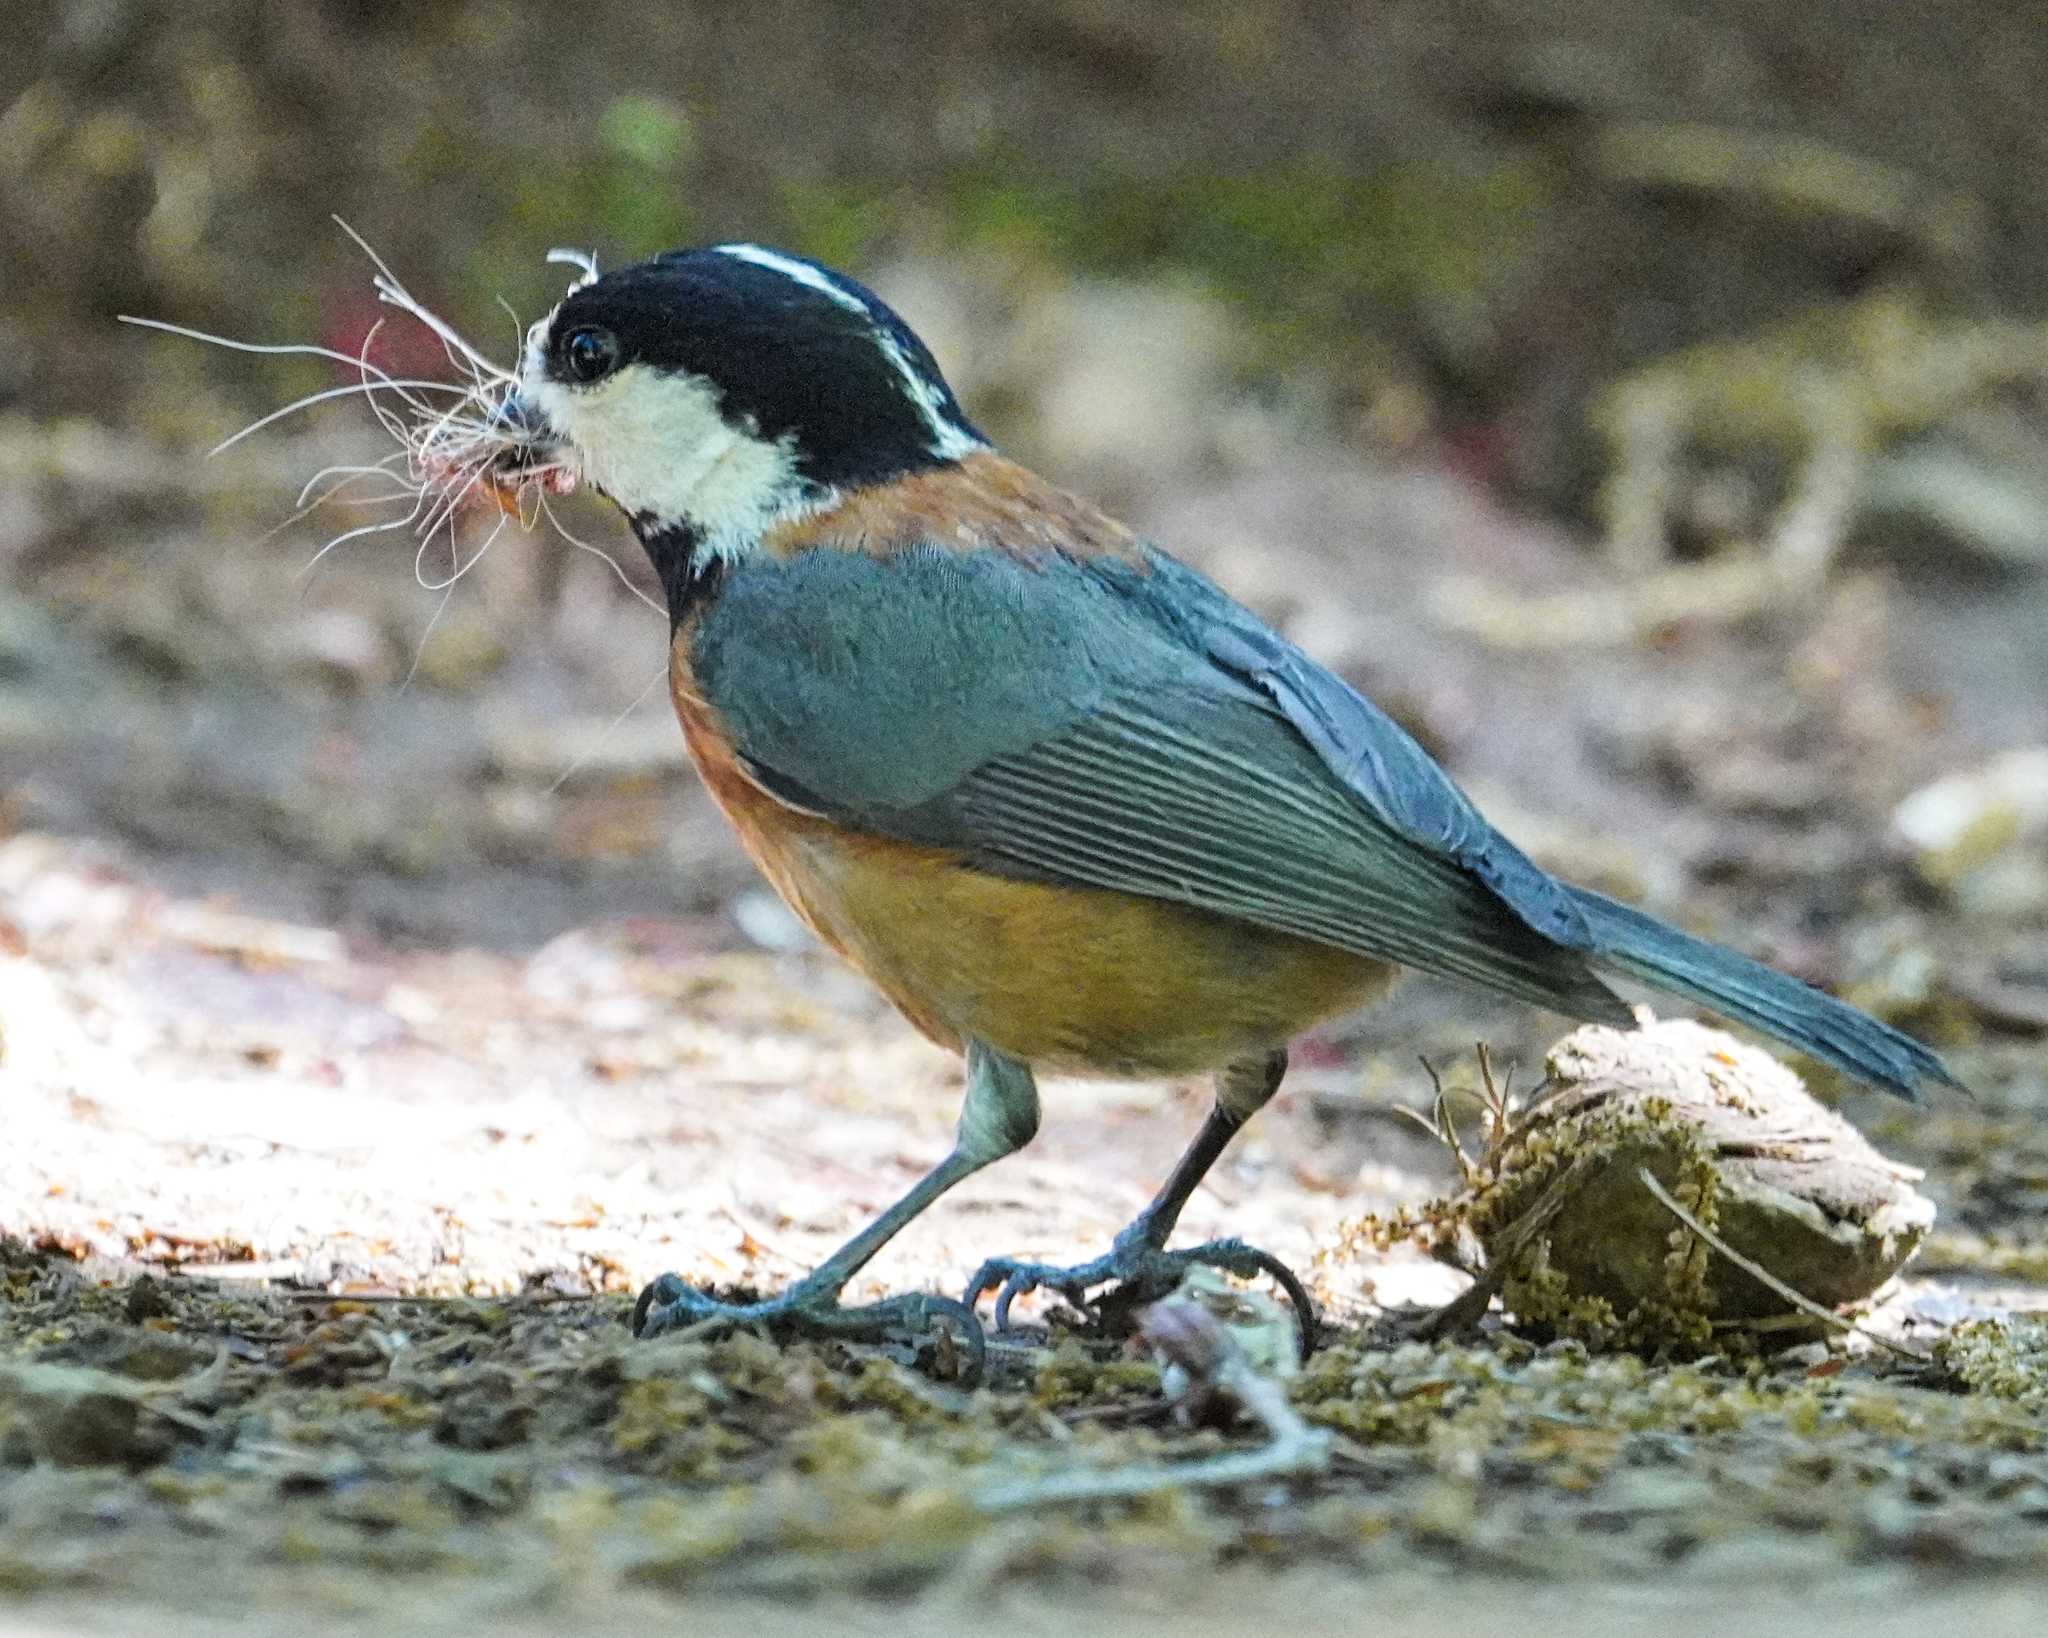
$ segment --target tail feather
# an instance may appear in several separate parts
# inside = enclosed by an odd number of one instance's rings
[[[1572,889],[1593,932],[1592,961],[1617,973],[1694,1002],[1825,1062],[1854,1078],[1916,1103],[1927,1084],[1945,1085],[1967,1091],[1934,1053],[1908,1036],[1829,994],[1590,890]]]

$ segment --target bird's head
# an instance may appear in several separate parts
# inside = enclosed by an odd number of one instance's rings
[[[673,252],[599,277],[591,270],[527,335],[514,395],[502,412],[519,420],[525,435],[514,463],[563,462],[622,508],[657,559],[683,542],[698,560],[743,556],[768,527],[853,489],[954,461],[984,446],[923,343],[878,297],[857,282],[806,259],[747,243]]]

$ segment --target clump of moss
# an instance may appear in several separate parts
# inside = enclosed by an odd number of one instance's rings
[[[1045,1410],[1069,1409],[1108,1397],[1157,1394],[1160,1386],[1160,1369],[1150,1361],[1118,1356],[1105,1358],[1072,1337],[1063,1340],[1040,1364],[1032,1380],[1031,1393],[1036,1405]]]
[[[1643,1183],[1645,1171],[1704,1228],[1814,1302],[1837,1308],[1868,1298],[1914,1254],[1934,1219],[1934,1208],[1910,1186],[1917,1173],[1888,1161],[1841,1119],[1815,1102],[1792,1073],[1770,1056],[1699,1024],[1673,1020],[1626,1032],[1589,1025],[1554,1047],[1538,1099],[1518,1111],[1486,1074],[1489,1128],[1476,1158],[1463,1151],[1439,1093],[1435,1126],[1458,1158],[1465,1186],[1448,1200],[1358,1228],[1361,1243],[1383,1247],[1408,1239],[1484,1275],[1482,1290],[1497,1290],[1519,1323],[1542,1334],[1575,1338],[1593,1348],[1722,1349],[1748,1335],[1810,1335],[1817,1322],[1762,1281],[1715,1251]]]
[[[1936,1342],[1936,1357],[1941,1366],[1966,1389],[2015,1402],[2029,1411],[2048,1411],[2048,1322],[2037,1317],[2019,1317],[1975,1320],[1952,1327]]]

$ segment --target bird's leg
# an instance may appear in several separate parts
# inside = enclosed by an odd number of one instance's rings
[[[1109,1253],[1090,1262],[1064,1267],[999,1257],[982,1264],[962,1299],[971,1309],[986,1292],[997,1291],[995,1314],[999,1331],[1008,1328],[1010,1306],[1016,1297],[1039,1288],[1057,1291],[1108,1327],[1122,1324],[1136,1307],[1158,1299],[1179,1284],[1192,1264],[1205,1264],[1245,1278],[1266,1273],[1282,1287],[1298,1314],[1304,1356],[1314,1347],[1318,1327],[1313,1305],[1297,1277],[1273,1256],[1232,1237],[1169,1252],[1164,1246],[1192,1193],[1244,1123],[1270,1100],[1283,1078],[1288,1061],[1284,1050],[1230,1064],[1218,1077],[1216,1099],[1201,1128],[1156,1196],[1116,1238]],[[1091,1300],[1089,1289],[1113,1282],[1115,1289]]]
[[[909,1293],[856,1309],[842,1306],[838,1298],[846,1283],[895,1235],[956,1183],[1028,1143],[1039,1125],[1039,1101],[1030,1069],[977,1043],[970,1044],[966,1093],[952,1151],[909,1191],[808,1275],[773,1298],[749,1304],[722,1303],[696,1290],[672,1273],[660,1276],[642,1291],[631,1318],[635,1334],[646,1339],[711,1319],[763,1325],[776,1337],[828,1337],[874,1341],[905,1333],[923,1334],[942,1322],[955,1328],[968,1356],[964,1377],[978,1375],[984,1350],[983,1330],[971,1307],[932,1293]]]

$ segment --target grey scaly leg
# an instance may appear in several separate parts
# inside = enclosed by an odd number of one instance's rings
[[[1217,1077],[1216,1099],[1201,1128],[1155,1197],[1117,1237],[1107,1255],[1068,1268],[1010,1258],[992,1258],[977,1271],[962,1300],[970,1309],[990,1290],[998,1291],[995,1311],[998,1330],[1007,1329],[1011,1304],[1016,1297],[1039,1288],[1055,1290],[1103,1322],[1120,1319],[1137,1306],[1163,1296],[1182,1280],[1189,1266],[1203,1263],[1243,1277],[1266,1273],[1282,1287],[1298,1313],[1304,1357],[1314,1346],[1318,1324],[1311,1299],[1292,1272],[1269,1254],[1232,1237],[1169,1253],[1164,1246],[1192,1193],[1245,1122],[1271,1099],[1283,1079],[1288,1060],[1284,1050],[1230,1064]],[[1117,1289],[1091,1301],[1086,1294],[1092,1287],[1115,1281]]]
[[[967,1088],[953,1148],[926,1176],[808,1275],[774,1298],[751,1304],[722,1303],[692,1288],[674,1274],[664,1274],[643,1289],[631,1320],[637,1336],[649,1338],[710,1319],[765,1324],[773,1335],[878,1340],[907,1331],[920,1334],[942,1320],[956,1326],[969,1356],[967,1377],[979,1374],[984,1348],[981,1326],[971,1307],[932,1293],[909,1293],[860,1308],[843,1308],[838,1299],[843,1288],[897,1233],[958,1182],[1028,1143],[1039,1124],[1039,1100],[1030,1068],[976,1042],[969,1045]]]

